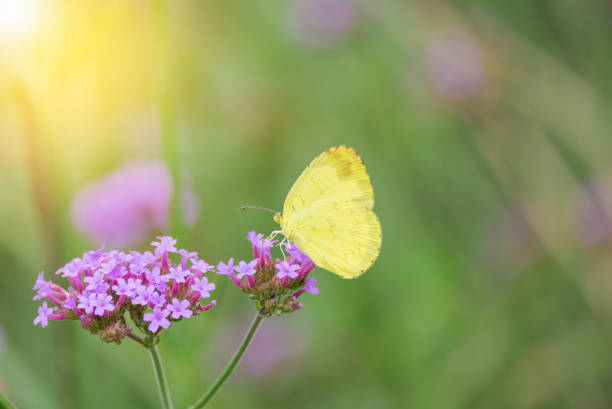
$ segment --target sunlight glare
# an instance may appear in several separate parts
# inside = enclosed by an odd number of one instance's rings
[[[36,19],[36,6],[37,0],[0,0],[0,36],[17,36],[26,34],[32,30]]]

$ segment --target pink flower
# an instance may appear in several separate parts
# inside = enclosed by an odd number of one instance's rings
[[[237,279],[241,279],[245,276],[253,276],[256,272],[255,266],[257,265],[257,260],[253,260],[248,263],[244,261],[240,261],[238,265],[239,266],[234,267],[237,274]]]
[[[215,289],[215,283],[209,283],[206,277],[199,278],[195,277],[191,285],[191,289],[199,293],[199,297],[206,298],[210,297],[210,291]]]
[[[289,29],[298,41],[309,46],[323,48],[332,46],[338,44],[348,36],[358,21],[358,10],[356,4],[349,0],[295,0],[291,5],[288,14],[288,21]]]
[[[319,289],[316,287],[317,281],[314,277],[309,277],[305,279],[305,285],[304,289],[308,292],[315,295],[319,293]]]
[[[178,319],[181,317],[190,318],[193,313],[189,308],[191,304],[188,300],[180,300],[177,298],[172,299],[172,303],[167,306],[167,310],[171,312],[173,319]]]
[[[152,246],[156,247],[155,252],[155,256],[160,256],[167,252],[177,252],[176,244],[177,240],[169,236],[158,236],[157,238],[158,240],[151,243]]]
[[[42,306],[38,308],[38,315],[34,320],[34,325],[39,324],[40,322],[41,327],[45,328],[48,324],[48,320],[49,316],[53,313],[53,309],[48,307],[46,300],[45,302],[43,302]]]
[[[220,262],[217,267],[217,274],[224,275],[232,274],[233,273],[235,268],[233,262],[234,264],[234,258],[230,258],[227,264]]]
[[[162,309],[157,305],[151,313],[145,313],[142,320],[150,322],[150,324],[147,329],[153,333],[156,333],[160,327],[167,329],[170,325],[170,321],[166,318],[170,313],[170,311],[166,309]]]
[[[186,226],[193,227],[197,221],[200,213],[200,202],[197,196],[189,184],[181,190],[180,195],[180,201],[182,210],[183,220]]]
[[[161,161],[151,160],[128,163],[85,187],[75,195],[71,205],[71,219],[76,229],[87,236],[96,243],[122,247],[128,246],[142,242],[155,230],[164,230],[168,224],[168,211],[173,188],[172,180],[166,165]]]
[[[458,101],[473,98],[483,93],[486,86],[485,57],[482,47],[472,36],[464,32],[450,32],[432,42],[427,49],[426,54],[427,72],[434,91],[439,97],[453,101]]]
[[[291,264],[285,260],[283,261],[279,261],[276,265],[277,274],[276,274],[278,278],[283,278],[288,277],[293,279],[298,277],[298,272],[301,266],[297,264]]]

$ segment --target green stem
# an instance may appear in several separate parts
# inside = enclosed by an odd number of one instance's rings
[[[139,336],[130,332],[127,335],[128,337],[132,339],[136,342],[147,348],[149,348],[149,345]]]
[[[171,399],[168,385],[164,370],[162,364],[160,355],[157,347],[153,345],[147,348],[150,354],[152,361],[155,374],[161,402],[162,402],[162,409],[172,409],[173,407]]]
[[[237,351],[235,353],[232,359],[214,383],[202,397],[193,405],[188,409],[199,409],[204,407],[212,398],[229,377],[237,365],[252,339],[263,318],[263,316],[258,313]]]
[[[16,407],[0,390],[0,409],[16,409]]]

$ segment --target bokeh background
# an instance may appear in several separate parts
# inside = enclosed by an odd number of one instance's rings
[[[356,280],[344,280],[318,269],[319,296],[304,295],[302,311],[266,321],[240,368],[212,403],[211,408],[608,408],[612,406],[612,109],[612,3],[608,0],[361,0],[103,0],[0,0],[0,388],[22,408],[160,408],[148,354],[129,339],[120,346],[105,344],[73,322],[53,322],[45,329],[31,325],[37,309],[31,288],[38,273],[44,270],[48,279],[62,264],[105,241],[119,248],[145,249],[156,234],[170,233],[210,263],[250,255],[246,232],[276,230],[269,213],[237,210],[246,203],[280,209],[289,187],[309,161],[331,145],[350,144],[360,152],[371,174],[384,238],[380,257],[368,273]],[[177,409],[193,403],[221,370],[255,312],[252,304],[222,277],[216,277],[218,307],[198,318],[172,326],[160,345]]]

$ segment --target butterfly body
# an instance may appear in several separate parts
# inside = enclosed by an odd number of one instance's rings
[[[367,270],[376,259],[380,251],[382,236],[380,224],[373,210],[374,200],[372,187],[369,176],[361,158],[353,148],[346,146],[338,146],[329,149],[314,159],[298,178],[290,190],[285,201],[282,213],[275,214],[274,220],[279,223],[285,236],[313,260],[315,264],[345,278],[355,278]]]

